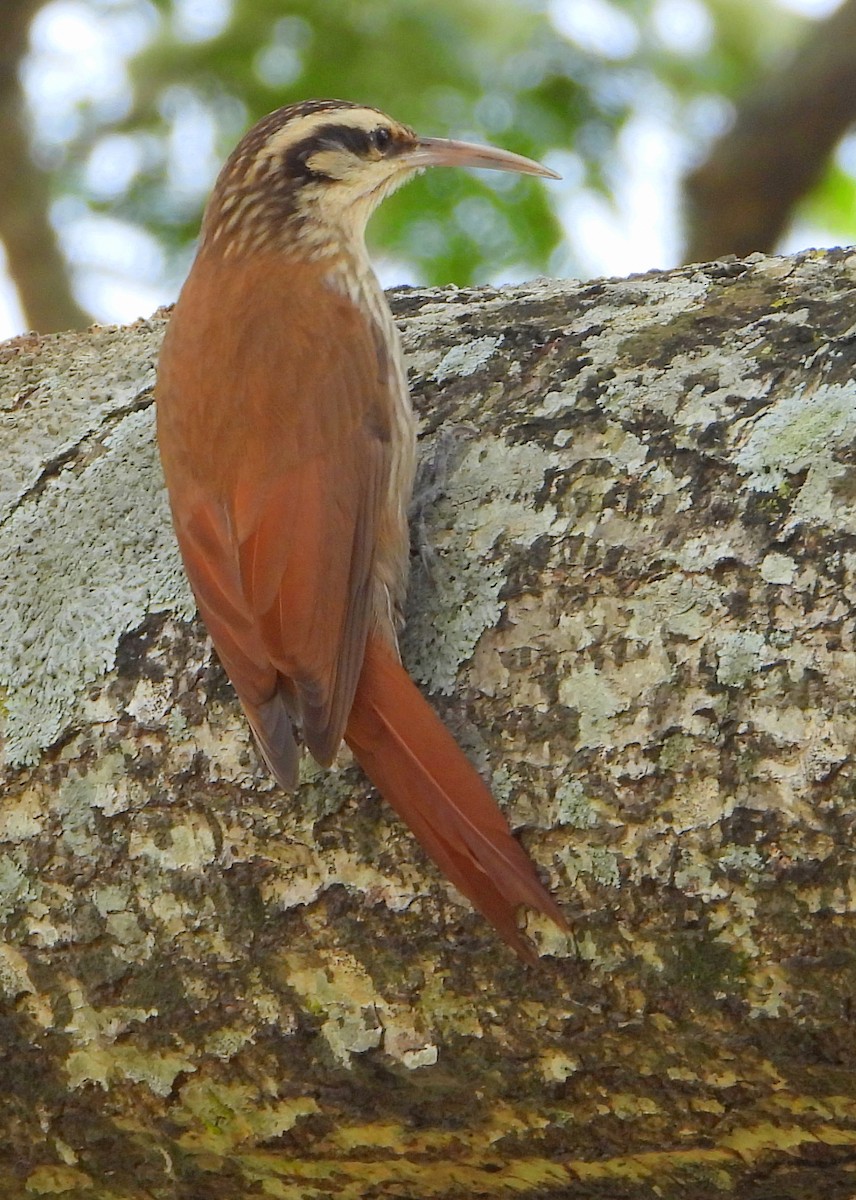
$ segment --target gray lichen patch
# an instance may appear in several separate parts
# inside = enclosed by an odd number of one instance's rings
[[[808,390],[801,386],[791,392],[786,390],[763,412],[748,422],[748,430],[735,457],[735,463],[749,486],[758,491],[774,491],[784,485],[790,476],[832,462],[836,451],[856,441],[856,383],[820,385]]]
[[[415,571],[405,640],[406,656],[411,671],[433,691],[451,692],[462,662],[470,657],[480,636],[495,625],[501,612],[500,592],[506,579],[502,559],[496,553],[499,542],[527,550],[537,538],[550,532],[556,517],[552,505],[536,506],[535,498],[543,490],[546,473],[556,465],[556,455],[535,446],[510,446],[496,439],[483,438],[470,448],[457,470],[446,480],[444,494],[426,523],[428,568]]]
[[[480,337],[456,346],[448,350],[438,365],[434,368],[433,377],[436,382],[441,383],[448,378],[457,376],[462,378],[471,375],[485,365],[502,342],[502,337]]]
[[[47,474],[55,473],[64,462],[74,459],[91,436],[110,428],[112,420],[147,400],[154,382],[154,354],[159,324],[142,321],[124,330],[121,338],[111,328],[93,328],[84,339],[28,335],[0,346],[0,371],[4,380],[0,401],[0,460],[5,465],[0,478],[0,514],[4,515]]]
[[[42,492],[20,504],[0,526],[0,589],[5,601],[0,611],[0,684],[5,692],[4,757],[10,765],[31,762],[67,728],[87,688],[112,667],[121,635],[142,623],[148,613],[164,609],[188,615],[194,610],[171,533],[168,505],[153,451],[153,413],[150,407],[124,417],[103,439],[101,454],[79,469],[67,468],[48,481]]]

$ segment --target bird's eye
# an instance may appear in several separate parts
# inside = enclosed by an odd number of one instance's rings
[[[392,135],[390,130],[386,127],[378,127],[372,133],[371,138],[374,148],[383,153],[388,149],[392,141]]]

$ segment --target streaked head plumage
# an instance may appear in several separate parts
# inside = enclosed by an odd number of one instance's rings
[[[242,242],[258,243],[268,234],[287,238],[311,224],[329,226],[332,232],[344,224],[349,236],[363,228],[374,207],[390,192],[422,168],[405,166],[401,156],[417,147],[419,141],[411,129],[372,107],[347,101],[307,101],[278,109],[252,127],[239,143],[222,170],[207,213],[205,237],[213,241],[227,234],[233,247]]]
[[[252,127],[236,147],[221,172],[207,210],[203,231],[203,245],[223,245],[224,253],[233,254],[241,250],[285,245],[294,251],[315,257],[340,251],[343,246],[361,244],[366,223],[373,210],[391,192],[427,166],[444,165],[476,167],[556,177],[553,172],[524,157],[487,146],[419,136],[412,129],[370,106],[339,100],[311,100],[278,109]]]

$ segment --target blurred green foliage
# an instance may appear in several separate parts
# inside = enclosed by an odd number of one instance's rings
[[[91,0],[108,10],[146,6],[152,35],[131,64],[133,98],[125,118],[109,127],[140,143],[139,167],[120,193],[105,200],[89,194],[90,206],[139,223],[156,234],[173,258],[186,258],[212,178],[202,167],[195,184],[175,185],[175,158],[184,152],[176,131],[191,111],[199,128],[210,122],[213,160],[222,160],[249,123],[279,105],[315,95],[354,99],[378,106],[422,132],[491,141],[535,158],[545,157],[569,178],[569,186],[613,197],[621,137],[633,115],[652,110],[671,123],[691,157],[702,152],[735,97],[800,34],[800,22],[767,0],[556,0],[358,0],[225,0],[219,29],[193,27],[193,0]],[[573,272],[577,264],[561,245],[562,231],[555,206],[560,191],[529,179],[432,171],[385,203],[372,225],[371,239],[426,282],[465,282],[547,270]],[[69,146],[62,186],[79,196],[87,194],[85,163],[108,129],[93,109]],[[578,24],[583,7],[595,21],[588,30]]]

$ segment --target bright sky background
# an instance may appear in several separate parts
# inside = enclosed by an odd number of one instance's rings
[[[565,177],[558,190],[560,212],[574,256],[587,276],[618,275],[676,264],[679,252],[678,185],[691,151],[663,110],[655,104],[629,122],[620,140],[621,180],[614,207],[598,194],[581,186],[582,168],[572,151],[546,158]],[[96,100],[102,111],[121,116],[127,101],[125,60],[144,44],[150,30],[144,13],[107,22],[82,0],[54,0],[37,15],[24,76],[38,137],[45,146],[68,135],[76,101],[84,97]],[[77,298],[104,323],[122,323],[151,313],[158,305],[174,300],[179,280],[165,279],[163,257],[154,238],[117,220],[92,217],[81,203],[67,200],[54,206],[53,220],[72,265],[82,264],[76,275]],[[549,13],[558,30],[604,58],[621,60],[633,51],[634,26],[606,0],[552,0]],[[191,194],[217,170],[208,124],[190,114],[174,135],[181,143],[173,157],[174,186]],[[138,144],[119,135],[103,139],[87,165],[88,182],[104,201],[121,192],[125,179],[137,169]],[[707,12],[699,0],[659,0],[659,35],[677,50],[702,51],[709,35]],[[229,9],[226,0],[179,0],[181,16],[189,41],[216,33]],[[24,330],[25,324],[0,246],[0,341]],[[780,7],[816,18],[835,9],[839,0],[776,0]],[[823,230],[793,229],[784,249],[828,243]],[[380,271],[385,284],[413,281],[402,267],[386,263]],[[726,115],[709,113],[712,130]],[[553,265],[557,274],[563,271],[561,255]],[[848,152],[856,158],[856,138]]]

